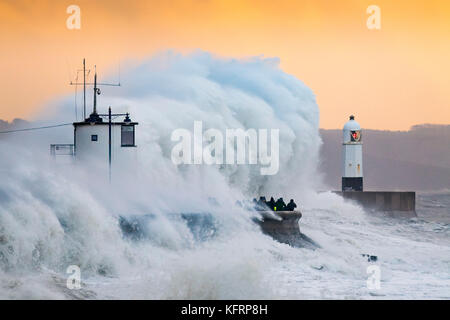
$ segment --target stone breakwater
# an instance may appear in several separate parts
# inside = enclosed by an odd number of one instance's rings
[[[260,211],[261,220],[256,220],[254,221],[260,225],[262,232],[272,237],[279,242],[288,244],[294,247],[304,247],[314,249],[319,247],[315,242],[300,231],[299,222],[302,216],[301,211]]]

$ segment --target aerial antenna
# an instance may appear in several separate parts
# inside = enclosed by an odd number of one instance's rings
[[[96,101],[96,96],[101,94],[101,92],[99,88],[97,88],[97,77],[96,66],[94,66],[95,73],[94,74],[94,97],[93,110],[93,114],[96,115],[97,113],[96,105],[97,99]]]
[[[83,58],[83,119],[86,119],[86,73],[85,58]]]
[[[86,71],[87,71],[89,75],[91,70],[86,70],[86,68],[85,58],[83,58],[83,69],[81,70],[77,70],[77,76],[75,80],[75,82],[70,81],[70,85],[75,85],[75,86],[83,84],[83,119],[86,119],[86,76]],[[83,73],[83,83],[78,83],[78,72],[79,72],[82,71]]]
[[[101,93],[101,92],[98,86],[120,86],[120,80],[118,84],[104,83],[97,83],[97,77],[96,66],[94,66],[95,72],[94,79],[94,83],[90,83],[86,82],[86,71],[88,71],[88,75],[90,73],[90,69],[86,70],[86,66],[85,59],[83,59],[83,83],[78,83],[77,81],[73,82],[70,82],[70,85],[83,85],[83,116],[85,120],[87,119],[86,114],[86,86],[89,85],[94,85],[94,96],[93,115],[97,114],[97,97],[95,97]]]

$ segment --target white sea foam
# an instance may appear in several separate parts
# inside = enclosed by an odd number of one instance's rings
[[[139,124],[137,128],[138,162],[131,164],[114,164],[112,185],[102,175],[102,166],[58,165],[48,155],[48,143],[72,142],[72,130],[65,128],[42,132],[24,133],[0,141],[1,154],[0,207],[0,298],[153,298],[157,299],[176,298],[373,298],[379,295],[385,298],[450,298],[448,226],[443,225],[438,238],[430,223],[422,221],[399,222],[370,216],[357,206],[348,203],[332,193],[317,193],[321,176],[316,170],[320,140],[318,133],[318,109],[312,92],[302,82],[280,70],[276,59],[254,58],[243,60],[217,58],[203,51],[186,56],[168,52],[134,65],[122,78],[124,87],[117,91],[105,90],[99,101],[101,113],[111,104],[114,112],[128,111]],[[175,166],[171,160],[171,132],[178,128],[191,128],[195,120],[201,120],[206,126],[220,129],[235,128],[280,128],[280,172],[274,176],[260,176],[258,166]],[[304,214],[300,224],[302,231],[319,243],[322,248],[315,250],[292,248],[263,235],[251,220],[253,214],[234,205],[237,199],[251,198],[260,194],[275,197],[295,198]],[[172,213],[208,212],[215,226],[205,240],[199,240],[185,222]],[[366,288],[368,262],[362,257],[364,253],[378,255],[382,275],[381,290],[374,293]],[[139,217],[146,232],[144,239],[136,240],[123,237],[119,224],[119,215],[128,218]],[[79,264],[82,272],[83,289],[79,291],[66,289],[66,267]],[[41,121],[69,120],[67,114],[72,108],[72,97],[56,104],[51,117],[41,117]],[[144,218],[151,213],[152,219]]]

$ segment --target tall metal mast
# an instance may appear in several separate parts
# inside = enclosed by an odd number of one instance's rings
[[[85,58],[83,58],[83,119],[86,119],[86,73]]]
[[[86,70],[86,65],[85,58],[83,58],[83,69],[81,70],[77,70],[77,73],[76,80],[78,80],[78,72],[83,72],[83,83],[73,82],[71,80],[70,85],[75,85],[75,86],[83,84],[83,119],[86,119],[86,85],[88,85],[86,82],[86,71],[88,71],[89,74],[91,70]]]
[[[96,87],[101,85],[106,86],[120,86],[120,82],[116,84],[106,83],[97,83],[97,74],[95,70],[94,83],[87,83],[86,80],[86,66],[85,59],[83,59],[83,83],[72,82],[71,80],[70,85],[83,85],[83,114],[84,120],[87,120],[86,109],[86,86],[89,85],[94,85],[94,98],[93,115],[97,114],[97,97],[95,97],[101,93],[100,88]]]
[[[94,115],[97,114],[97,107],[96,109],[97,100],[96,96],[101,94],[99,93],[101,93],[99,88],[97,88],[97,74],[95,70],[94,79],[94,96],[93,113]],[[96,71],[96,66],[95,69]]]

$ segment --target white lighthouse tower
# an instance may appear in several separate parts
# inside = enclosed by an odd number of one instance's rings
[[[351,115],[348,122],[344,125],[343,132],[343,142],[342,165],[342,191],[363,191],[363,178],[362,155],[362,150],[361,127],[355,120],[355,116]]]

